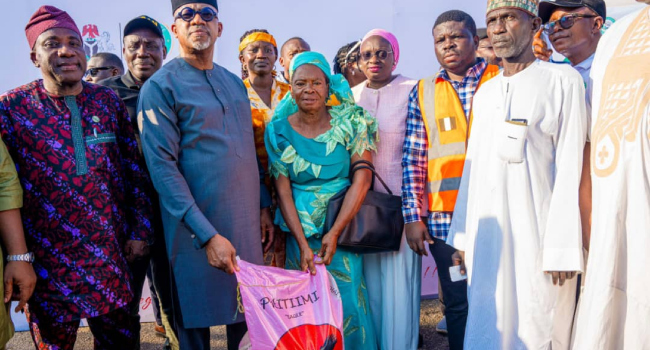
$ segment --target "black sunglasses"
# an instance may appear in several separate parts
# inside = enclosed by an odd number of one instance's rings
[[[374,56],[381,60],[385,60],[392,51],[382,50],[378,50],[374,52],[370,51],[365,51],[360,53],[360,58],[365,61],[368,61]]]
[[[548,35],[552,35],[555,30],[555,26],[559,24],[561,28],[566,30],[571,28],[575,23],[576,20],[582,18],[593,18],[599,16],[593,15],[571,14],[562,17],[555,21],[544,24],[543,27],[544,32]]]
[[[112,69],[115,67],[109,66],[106,67],[96,67],[88,69],[85,73],[84,76],[88,76],[89,75],[92,77],[96,77],[99,72],[100,71]]]
[[[195,10],[189,7],[184,7],[178,14],[174,19],[181,19],[187,22],[191,22],[195,18],[196,14],[200,14],[199,15],[203,21],[208,22],[212,21],[213,19],[217,17],[217,13],[212,9],[208,7],[205,7],[198,11]]]

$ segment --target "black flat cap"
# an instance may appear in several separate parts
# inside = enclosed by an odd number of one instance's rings
[[[605,20],[606,20],[606,6],[604,0],[548,0],[539,2],[539,10],[538,14],[543,23],[548,23],[552,14],[557,8],[573,8],[588,7]]]
[[[200,3],[210,5],[214,7],[218,12],[218,7],[217,0],[173,0],[171,1],[172,5],[172,14],[175,13],[177,9],[184,5],[195,3]]]
[[[124,28],[124,36],[128,35],[132,32],[137,29],[148,29],[155,33],[155,34],[161,38],[164,38],[162,29],[160,23],[152,18],[145,15],[137,17],[128,22]]]

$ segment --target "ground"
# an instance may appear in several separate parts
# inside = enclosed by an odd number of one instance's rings
[[[424,347],[421,349],[432,350],[443,350],[448,349],[447,338],[435,332],[435,327],[437,323],[442,317],[440,303],[436,300],[422,300],[420,324],[420,331],[424,338]],[[155,334],[153,328],[153,324],[142,324],[141,345],[141,350],[158,350],[162,349],[163,339]],[[7,350],[30,350],[34,348],[29,332],[19,332],[7,345]],[[225,327],[213,327],[212,330],[211,348],[220,350],[226,348]],[[79,332],[77,341],[74,350],[92,350],[92,336],[87,328],[82,328]]]

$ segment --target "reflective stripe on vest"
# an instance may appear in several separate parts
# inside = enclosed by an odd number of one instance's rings
[[[465,159],[465,154],[471,128],[473,113],[470,112],[469,124],[461,102],[451,83],[435,76],[421,80],[418,88],[420,109],[426,128],[429,146],[428,153],[427,190],[429,206],[429,211],[439,211],[452,212],[454,209],[462,175]],[[500,69],[496,66],[488,65],[479,82],[477,89],[484,83],[498,74]]]

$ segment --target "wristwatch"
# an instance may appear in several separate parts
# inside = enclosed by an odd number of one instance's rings
[[[6,262],[19,261],[33,263],[34,259],[34,254],[31,252],[27,252],[29,253],[14,255],[8,255],[6,259],[8,261]]]

